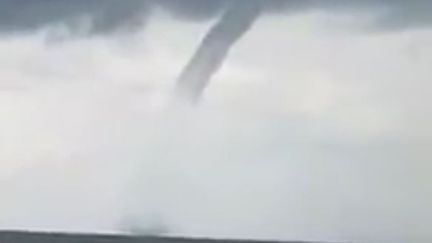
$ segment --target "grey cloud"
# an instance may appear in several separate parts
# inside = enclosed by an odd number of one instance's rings
[[[183,19],[196,20],[201,20],[210,18],[215,16],[221,12],[229,2],[232,2],[232,0],[153,0],[157,5],[162,7],[168,10],[176,16]]]
[[[222,11],[226,4],[235,0],[103,0],[0,0],[0,32],[7,34],[25,32],[60,23],[67,23],[71,29],[73,21],[82,17],[88,17],[92,22],[88,33],[97,34],[104,34],[142,26],[151,9],[161,7],[170,11],[178,18],[189,20],[202,20],[214,17]],[[432,8],[432,2],[427,0],[413,0],[409,1],[395,0],[372,0],[354,1],[330,0],[326,1],[314,0],[261,0],[267,12],[278,12],[286,14],[305,11],[315,10],[356,12],[363,11],[367,13],[372,13],[376,12],[380,14],[372,27],[381,30],[391,30],[405,28],[411,28],[428,27],[432,22],[432,18],[429,13]],[[248,2],[252,0],[236,0]]]
[[[62,23],[69,24],[80,18],[89,18],[91,22],[89,32],[99,34],[107,33],[127,27],[132,27],[142,21],[148,9],[148,2],[140,0],[125,0],[121,1],[113,0],[76,0],[72,1],[66,0],[0,0],[0,31],[7,33],[17,33],[30,31],[39,29],[46,26]]]
[[[412,28],[412,27],[421,28],[429,27],[432,23],[432,16],[430,13],[432,9],[432,1],[421,0],[413,1],[395,1],[393,8],[387,8],[387,11],[383,15],[379,17],[377,27],[381,30],[390,30]]]

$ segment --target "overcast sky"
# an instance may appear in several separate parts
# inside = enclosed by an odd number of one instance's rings
[[[30,23],[0,16],[0,181],[0,228],[80,231],[117,232],[133,224],[148,225],[162,220],[173,235],[367,242],[428,242],[432,240],[431,216],[432,192],[430,175],[432,156],[428,150],[432,144],[432,82],[432,31],[429,27],[429,1],[395,1],[391,8],[383,1],[365,1],[366,5],[346,4],[351,10],[342,10],[335,0],[315,11],[299,11],[293,16],[288,10],[263,16],[234,48],[226,63],[209,86],[199,106],[187,110],[173,107],[171,93],[177,76],[194,51],[220,7],[201,5],[202,15],[188,13],[183,1],[159,2],[165,8],[154,8],[149,15],[143,1],[130,1],[117,12],[109,12],[118,2],[107,0],[100,12],[100,0],[74,4],[76,11],[89,13],[108,25],[91,25],[99,22],[75,22],[74,30],[61,24],[65,15],[48,16],[34,11],[20,10]],[[76,35],[76,26],[80,29],[97,35]],[[0,0],[5,7],[15,1]],[[191,18],[173,17],[172,12]]]

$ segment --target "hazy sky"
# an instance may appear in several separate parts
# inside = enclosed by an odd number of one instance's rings
[[[432,144],[432,83],[432,31],[429,27],[429,1],[395,1],[391,12],[380,12],[386,1],[375,1],[383,5],[372,7],[372,1],[365,1],[370,11],[340,11],[335,0],[319,11],[298,11],[297,15],[273,14],[262,17],[231,53],[227,62],[208,88],[200,105],[192,109],[179,109],[172,104],[171,93],[176,78],[212,22],[212,18],[193,15],[194,21],[183,21],[167,13],[167,9],[182,9],[181,1],[172,1],[174,7],[154,10],[144,25],[132,25],[136,31],[93,31],[100,34],[77,38],[67,38],[70,29],[57,24],[62,15],[46,21],[39,15],[40,25],[10,24],[1,17],[0,58],[0,203],[0,228],[112,232],[118,232],[132,222],[147,226],[157,220],[163,221],[174,235],[368,242],[430,242],[432,238],[432,192],[430,175],[432,156],[428,150]],[[130,12],[135,8],[126,7],[113,15],[121,17],[109,26],[123,26],[123,9],[126,16],[142,16],[144,11]],[[88,5],[76,4],[76,11],[94,12],[98,1],[90,1]],[[219,7],[205,8],[205,16],[213,16]],[[104,9],[111,9],[116,1],[106,1]],[[138,10],[143,2],[130,0]],[[82,30],[88,29],[85,21],[77,25]],[[364,26],[399,26],[373,29]],[[111,16],[108,10],[94,16]],[[365,9],[350,2],[349,8]],[[9,4],[14,1],[0,0],[0,4]],[[10,29],[25,32],[11,34]],[[339,11],[320,11],[326,8]]]

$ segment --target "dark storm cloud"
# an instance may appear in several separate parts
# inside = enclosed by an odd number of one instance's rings
[[[112,32],[121,29],[133,27],[140,24],[144,20],[148,10],[148,2],[140,0],[44,0],[0,0],[0,31],[7,33],[17,33],[35,30],[43,27],[61,23],[68,24],[72,29],[72,23],[76,20],[82,18],[88,18],[91,23],[90,29],[88,31],[95,34]]]
[[[372,27],[381,30],[392,30],[406,28],[420,28],[429,27],[432,22],[432,16],[430,12],[432,8],[432,1],[425,0],[294,0],[0,0],[0,31],[7,34],[14,33],[27,32],[56,24],[63,23],[73,29],[74,20],[85,18],[89,19],[91,24],[88,31],[93,34],[104,34],[122,30],[127,30],[142,26],[152,8],[161,7],[171,12],[176,17],[187,20],[202,20],[211,18],[221,13],[227,3],[234,1],[243,1],[247,3],[259,1],[267,12],[288,14],[297,12],[319,10],[331,11],[377,13],[377,20]]]
[[[169,11],[175,16],[183,19],[190,20],[204,20],[215,16],[221,12],[229,2],[232,2],[232,0],[153,0],[156,6],[160,6]]]
[[[430,27],[432,23],[432,17],[431,13],[432,9],[432,1],[424,0],[415,0],[407,1],[401,0],[397,0],[393,2],[394,7],[387,7],[387,11],[382,14],[378,19],[377,24],[378,29],[385,30],[392,30],[412,28],[423,28]]]
[[[432,16],[430,13],[432,10],[432,1],[428,0],[152,0],[156,5],[160,5],[167,9],[171,10],[175,15],[186,19],[199,20],[213,17],[224,9],[229,3],[236,2],[244,2],[245,10],[247,5],[252,5],[258,2],[262,7],[264,12],[271,14],[290,14],[301,13],[307,11],[325,11],[333,13],[360,13],[376,15],[376,20],[370,27],[371,29],[388,30],[395,30],[409,28],[424,28],[432,25]]]

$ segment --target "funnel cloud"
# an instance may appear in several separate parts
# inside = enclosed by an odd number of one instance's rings
[[[237,41],[242,37],[244,33],[248,31],[259,16],[262,10],[260,3],[257,1],[252,1],[247,4],[243,2],[231,3],[227,8],[226,12],[221,16],[219,21],[211,28],[209,32],[201,43],[198,49],[180,76],[177,82],[177,94],[180,98],[192,103],[197,102],[206,86],[209,82],[211,78],[218,70],[223,63],[230,50]]]

